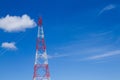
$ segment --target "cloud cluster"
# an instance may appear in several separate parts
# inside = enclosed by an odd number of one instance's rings
[[[25,31],[25,29],[30,28],[32,28],[36,26],[36,24],[33,19],[32,19],[27,15],[25,14],[21,16],[13,16],[7,15],[6,17],[0,18],[0,29],[2,29],[7,32],[14,32]]]
[[[16,50],[17,48],[15,44],[15,42],[9,42],[11,43],[7,42],[3,42],[1,45],[1,47],[7,49],[12,50]]]

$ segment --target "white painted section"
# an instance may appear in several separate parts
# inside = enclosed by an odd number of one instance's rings
[[[47,59],[44,63],[44,64],[48,64],[48,63]]]
[[[37,64],[38,52],[38,50],[36,50],[35,62],[35,64]]]
[[[43,54],[43,56],[46,60],[47,59],[47,55],[46,50]]]
[[[43,27],[41,25],[41,33],[44,34]]]
[[[42,34],[41,37],[44,38],[44,34]]]
[[[40,37],[40,27],[38,27],[38,33],[37,37]]]
[[[32,80],[36,80],[36,76],[35,78]]]

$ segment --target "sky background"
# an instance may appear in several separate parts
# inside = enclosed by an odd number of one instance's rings
[[[32,80],[33,76],[33,71],[35,56],[36,41],[37,33],[37,27],[36,25],[38,19],[41,15],[43,19],[43,24],[45,36],[45,39],[47,47],[47,54],[50,56],[49,61],[49,65],[51,80],[120,80],[120,0],[22,0],[24,1],[16,0],[0,0],[0,76],[0,80]],[[9,31],[11,28],[9,21],[4,23],[1,20],[7,16],[7,15],[12,16],[18,16],[20,19],[24,15],[26,15],[36,23],[32,25],[35,26],[30,28],[27,22],[25,24],[29,27],[24,27],[24,29],[19,28],[18,30],[14,29],[13,31]],[[12,47],[10,48],[2,45],[5,42],[12,43]]]

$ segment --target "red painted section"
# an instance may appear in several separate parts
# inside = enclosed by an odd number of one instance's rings
[[[48,65],[46,65],[46,77],[49,78],[50,76],[49,72]]]
[[[42,24],[42,17],[40,17],[38,21],[38,26],[41,26]]]
[[[47,64],[36,64],[34,67],[34,74],[33,78],[38,77],[42,77],[49,78],[50,76],[48,66]],[[39,69],[42,69],[40,68],[45,69],[45,74],[42,76],[40,76],[42,75],[37,72]]]
[[[46,47],[44,38],[42,38],[42,44],[43,44],[42,48],[45,52]]]

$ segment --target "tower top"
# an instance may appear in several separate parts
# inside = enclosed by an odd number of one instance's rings
[[[40,17],[38,21],[38,26],[41,26],[42,24],[42,17]]]

